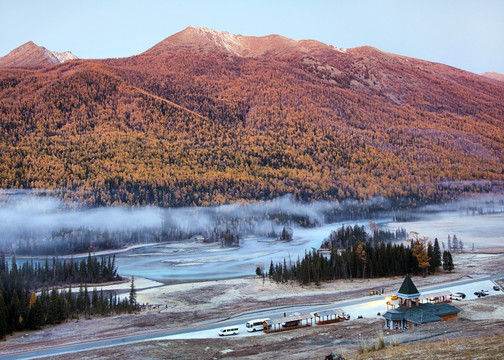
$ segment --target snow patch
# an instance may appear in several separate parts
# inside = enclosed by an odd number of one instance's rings
[[[226,31],[218,31],[202,27],[196,27],[198,28],[193,28],[196,33],[212,42],[218,46],[236,55],[240,55],[244,48],[237,35],[232,34]]]
[[[51,54],[60,62],[58,63],[62,63],[66,61],[78,59],[79,58],[69,51],[61,52],[57,52],[51,51]]]
[[[76,56],[69,51],[63,52],[59,52],[51,51],[45,48],[43,48],[44,54],[47,59],[52,63],[50,64],[58,64],[70,60],[78,59],[77,56]]]

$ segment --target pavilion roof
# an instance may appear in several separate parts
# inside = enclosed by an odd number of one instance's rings
[[[409,274],[407,274],[397,294],[398,297],[405,298],[409,299],[418,298],[420,297],[420,293],[416,287],[411,279]]]
[[[333,309],[325,311],[322,311],[314,313],[314,316],[318,317],[322,317],[336,315],[342,314],[344,313],[343,309],[339,308],[335,309]]]
[[[441,316],[444,316],[459,313],[460,309],[445,303],[436,305],[428,303],[429,304],[422,304],[409,308],[399,308],[388,311],[382,315],[384,319],[401,321],[404,320],[417,324],[422,324],[431,322],[442,321]]]
[[[311,319],[312,315],[308,313],[306,314],[294,315],[278,318],[263,321],[265,322],[269,325],[273,325],[291,322],[294,321],[300,321],[306,319]]]

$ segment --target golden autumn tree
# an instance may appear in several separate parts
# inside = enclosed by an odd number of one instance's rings
[[[363,280],[365,278],[365,274],[367,261],[366,252],[365,252],[363,244],[359,241],[356,247],[355,253],[357,257],[357,258],[362,264],[363,265],[362,276]]]
[[[429,245],[431,245],[430,241],[428,241],[428,237],[422,236],[424,237],[419,237],[419,233],[412,231],[408,240],[411,244],[412,254],[417,259],[418,265],[422,272],[423,277],[427,276],[427,271],[430,266],[430,262],[431,258],[428,255],[427,249]]]

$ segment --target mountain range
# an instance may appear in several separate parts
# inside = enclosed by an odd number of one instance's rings
[[[485,191],[496,186],[501,188],[504,177],[504,83],[494,76],[482,76],[444,65],[385,52],[367,46],[344,50],[313,40],[296,41],[277,35],[254,37],[230,34],[209,29],[189,27],[138,55],[119,59],[55,61],[46,49],[29,42],[0,59],[0,187],[5,188],[57,189],[63,197],[92,205],[153,204],[165,206],[206,205],[271,198],[290,192],[302,200],[330,199],[339,200],[350,198],[364,200],[380,195],[395,201],[407,199],[407,204],[443,200],[468,191]]]

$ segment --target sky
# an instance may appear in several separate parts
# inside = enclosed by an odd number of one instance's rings
[[[476,73],[491,71],[504,73],[504,0],[307,0],[163,0],[0,0],[0,57],[29,40],[52,51],[71,51],[80,58],[106,58],[127,57],[141,53],[167,37],[190,26],[211,28],[215,30],[250,36],[262,36],[270,34],[279,34],[296,40],[313,39],[338,47],[349,48],[367,45],[392,53],[445,64]]]

